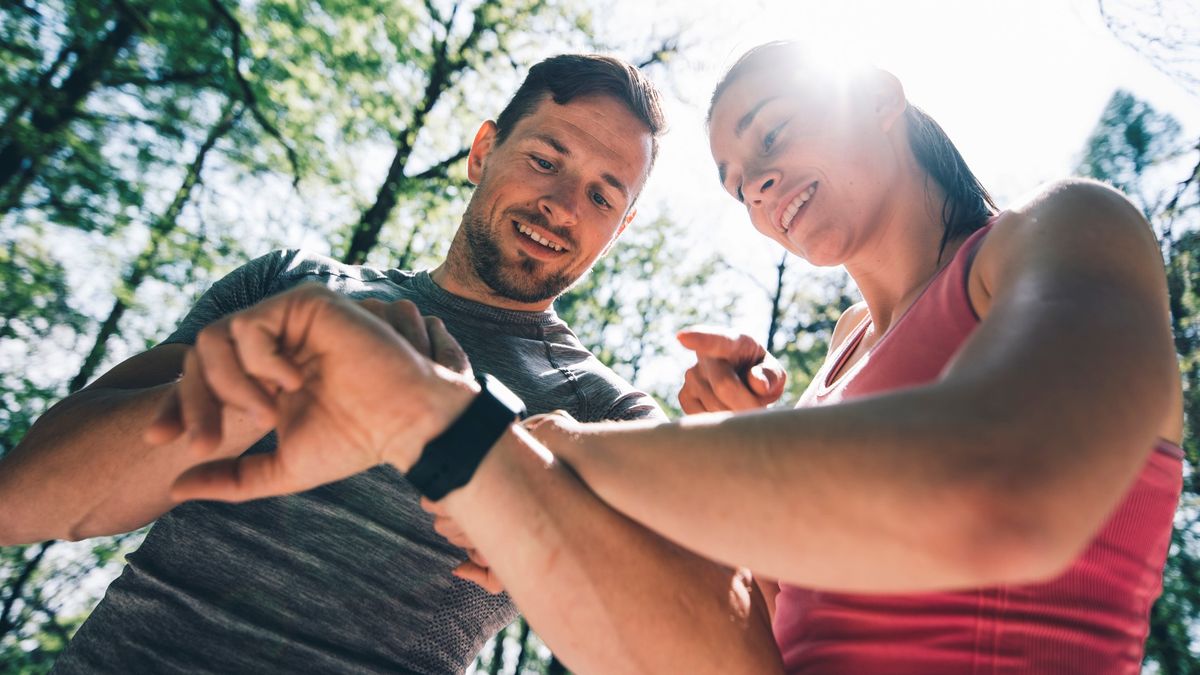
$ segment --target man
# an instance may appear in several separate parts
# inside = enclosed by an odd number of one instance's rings
[[[522,397],[533,413],[560,408],[583,420],[661,417],[655,404],[596,361],[550,309],[554,298],[589,269],[633,217],[633,203],[652,166],[662,122],[656,91],[634,68],[609,57],[560,56],[536,65],[497,121],[483,124],[472,143],[467,173],[477,187],[444,263],[428,274],[348,266],[297,251],[275,253],[253,261],[215,284],[164,343],[121,364],[47,413],[0,465],[0,500],[6,505],[0,535],[5,544],[56,538],[75,539],[130,530],[158,518],[145,541],[56,666],[58,672],[198,671],[213,672],[462,672],[487,638],[516,616],[511,602],[449,575],[464,554],[435,534],[411,484],[392,468],[367,464],[339,473],[344,480],[298,494],[237,505],[180,501],[170,488],[180,475],[198,475],[240,457],[249,460],[274,456],[275,434],[259,439],[274,423],[267,411],[228,415],[221,429],[154,448],[138,439],[160,405],[189,396],[198,381],[178,374],[204,372],[199,353],[229,348],[240,325],[222,317],[302,282],[314,282],[348,298],[408,302],[368,305],[426,353],[442,356],[453,332],[478,372],[493,373]],[[362,438],[385,432],[398,438],[412,432],[398,415],[372,430],[320,425],[325,467],[352,459]],[[728,593],[728,573],[693,556],[681,556],[677,584],[703,570],[720,598]],[[340,344],[341,356],[377,373],[387,368],[382,354],[369,345],[355,351],[352,341]],[[593,499],[586,507],[606,514],[589,519],[588,528],[640,530]],[[397,384],[370,394],[378,402],[414,400],[423,393]],[[634,567],[644,547],[671,546],[642,530],[629,540]],[[346,379],[337,386],[348,395],[359,383]],[[313,486],[290,482],[276,494]],[[418,311],[441,320],[421,323]],[[280,438],[295,431],[279,427]]]

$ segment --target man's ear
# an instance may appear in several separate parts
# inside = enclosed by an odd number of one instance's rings
[[[636,208],[632,208],[622,221],[616,232],[600,254],[601,257],[607,254],[634,218],[637,212]]]
[[[468,180],[473,184],[478,185],[482,177],[483,169],[487,159],[495,145],[497,130],[495,121],[489,120],[483,123],[478,130],[472,143],[468,157]]]
[[[901,119],[907,107],[907,102],[903,87],[899,80],[892,73],[882,70],[875,70],[871,76],[872,101],[874,105],[874,111],[881,128],[885,133],[890,132],[898,120]]]

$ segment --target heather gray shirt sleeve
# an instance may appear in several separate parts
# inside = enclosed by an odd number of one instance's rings
[[[194,306],[184,317],[175,331],[160,344],[194,344],[197,334],[207,325],[223,317],[251,306],[281,289],[277,288],[278,278],[299,252],[295,250],[276,250],[244,264],[216,282],[201,296]]]

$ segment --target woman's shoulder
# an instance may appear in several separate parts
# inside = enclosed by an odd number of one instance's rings
[[[836,323],[830,339],[827,357],[835,353],[868,316],[867,302],[863,301],[851,306],[844,311]]]
[[[1134,230],[1141,233],[1149,233],[1149,225],[1139,210],[1121,191],[1103,182],[1085,178],[1067,178],[1043,184],[1023,197],[995,218],[992,230],[1001,236],[1031,236],[1042,230],[1075,231]]]
[[[969,280],[973,303],[980,300],[986,305],[992,291],[1016,274],[1027,272],[1037,275],[1037,270],[1075,271],[1081,273],[1089,269],[1097,273],[1116,267],[1140,269],[1137,275],[1161,275],[1161,259],[1155,234],[1137,207],[1120,191],[1106,184],[1089,179],[1071,178],[1047,183],[1033,191],[997,216],[976,255]]]

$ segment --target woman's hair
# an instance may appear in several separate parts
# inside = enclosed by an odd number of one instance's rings
[[[910,146],[917,163],[945,194],[941,217],[944,231],[939,250],[939,257],[948,242],[981,228],[998,210],[991,196],[969,167],[955,146],[938,123],[917,106],[908,102],[904,115]],[[731,84],[750,72],[762,69],[787,67],[788,63],[799,63],[808,53],[799,43],[792,41],[778,41],[763,44],[749,50],[727,71],[715,87],[710,103],[707,117],[710,123],[714,106]]]

